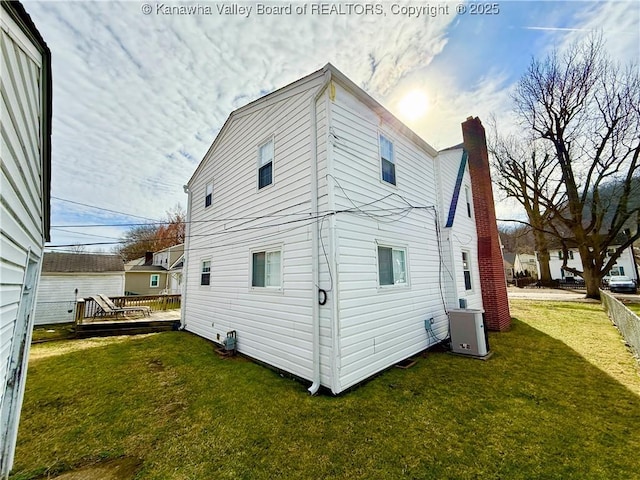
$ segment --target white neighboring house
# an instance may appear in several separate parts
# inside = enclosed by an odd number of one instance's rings
[[[2,91],[1,152],[2,164],[0,198],[0,371],[0,478],[7,478],[13,462],[20,412],[24,393],[36,295],[41,266],[44,242],[49,240],[50,177],[51,157],[50,151],[51,123],[51,53],[21,3],[1,1],[0,13],[2,56],[0,82]]]
[[[85,254],[46,252],[44,256],[41,279],[38,289],[38,298],[35,316],[35,325],[73,322],[75,318],[75,305],[77,299],[102,294],[109,296],[124,296],[125,276],[124,263],[121,257],[117,255]]]
[[[516,253],[514,258],[514,262],[513,267],[515,273],[519,273],[524,274],[528,273],[530,277],[538,278],[538,270],[537,259],[536,255],[532,254],[522,253]]]
[[[625,275],[638,282],[638,275],[633,254],[632,246],[624,250],[607,276],[614,275]],[[562,269],[563,263],[563,251],[560,249],[550,249],[550,271],[553,280],[564,280],[575,277],[573,273],[566,271]],[[580,255],[577,248],[568,250],[567,266],[581,270],[582,267]],[[613,246],[608,250],[614,251],[618,246]]]
[[[482,308],[476,251],[477,241],[468,170],[461,146],[440,154],[330,64],[318,71],[232,112],[186,187],[189,195],[182,317],[186,330],[220,343],[231,329],[236,331],[239,352],[310,381],[313,394],[321,384],[336,394],[447,337],[447,310],[459,307],[462,299],[469,308]]]

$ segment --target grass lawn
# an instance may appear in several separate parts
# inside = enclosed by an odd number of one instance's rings
[[[35,326],[33,330],[32,341],[35,343],[47,341],[67,339],[74,338],[75,334],[75,323],[62,323],[60,324],[53,324],[49,325]]]
[[[624,305],[637,315],[640,315],[640,303],[627,303]]]
[[[172,332],[142,336],[57,342],[33,345],[13,476],[14,480],[44,477],[102,460],[126,456],[142,460],[137,479],[444,479],[638,479],[640,464],[640,379],[637,365],[598,304],[553,302],[512,301],[513,329],[509,332],[489,336],[494,356],[486,362],[437,352],[427,354],[408,370],[392,369],[345,395],[309,397],[305,386],[242,358],[222,359],[215,354],[211,343],[185,332]]]

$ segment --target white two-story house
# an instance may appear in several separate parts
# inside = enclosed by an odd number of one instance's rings
[[[439,153],[329,63],[324,68],[232,112],[185,188],[188,193],[188,225],[186,234],[182,322],[186,330],[220,343],[230,331],[236,331],[238,351],[310,382],[312,394],[322,385],[336,394],[448,337],[447,311],[457,307],[482,309],[473,200],[465,151],[461,145]]]

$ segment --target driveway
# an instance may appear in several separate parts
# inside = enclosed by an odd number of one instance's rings
[[[595,300],[585,298],[585,292],[574,291],[570,290],[543,288],[520,288],[512,286],[508,286],[508,298],[513,299],[548,300],[567,301],[599,302]]]
[[[508,286],[508,297],[511,299],[549,300],[566,301],[576,301],[592,303],[600,303],[596,300],[585,298],[585,291],[578,291],[558,289],[542,288],[519,288],[512,286]],[[613,295],[624,303],[640,303],[640,294],[615,294]]]

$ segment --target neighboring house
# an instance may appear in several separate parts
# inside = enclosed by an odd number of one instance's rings
[[[0,19],[2,54],[2,74],[0,78],[0,88],[2,92],[2,162],[0,200],[0,219],[2,227],[0,233],[0,324],[0,478],[6,478],[12,466],[26,377],[36,295],[41,267],[44,242],[49,240],[50,213],[51,129],[51,53],[29,16],[20,3],[1,1]]]
[[[638,272],[633,255],[633,249],[630,247],[623,251],[622,255],[617,259],[616,263],[607,276],[614,275],[625,275],[638,282]],[[564,253],[560,248],[550,249],[550,269],[552,278],[556,280],[565,280],[575,278],[574,274],[563,269],[563,261]],[[577,248],[573,248],[567,250],[567,266],[582,270],[581,258]],[[613,252],[619,246],[611,246],[608,251]]]
[[[514,266],[516,259],[516,254],[511,252],[503,252],[504,264],[505,275],[507,282],[513,282],[515,275],[515,271]]]
[[[483,224],[493,224],[492,240],[483,236],[487,251],[498,249],[495,216],[488,222],[484,205],[476,209],[476,192],[492,192],[486,153],[475,157],[485,135],[472,145],[473,159],[465,144],[439,153],[331,65],[232,112],[187,186],[188,206],[182,321],[186,330],[220,343],[229,331],[236,331],[239,352],[313,382],[309,390],[314,393],[321,384],[336,394],[448,337],[448,310],[462,306],[487,310],[487,319],[509,313],[500,255],[496,290],[504,289],[501,313],[484,303],[483,262],[478,261],[479,230],[476,220],[479,213]],[[487,170],[482,179],[474,178],[471,169],[485,161]],[[489,284],[497,279],[488,274]]]
[[[182,287],[182,268],[184,252],[184,244],[180,244],[155,252],[148,252],[145,257],[128,262],[125,266],[126,275],[125,280],[125,295],[132,295],[180,294]]]
[[[41,279],[38,291],[38,300],[36,309],[35,320],[36,325],[73,322],[75,318],[75,304],[77,299],[102,294],[110,296],[124,296],[125,275],[123,259],[118,255],[86,254],[47,252],[44,256]]]
[[[537,258],[534,254],[520,253],[516,253],[514,256],[513,266],[514,274],[517,274],[534,278],[538,278]]]

